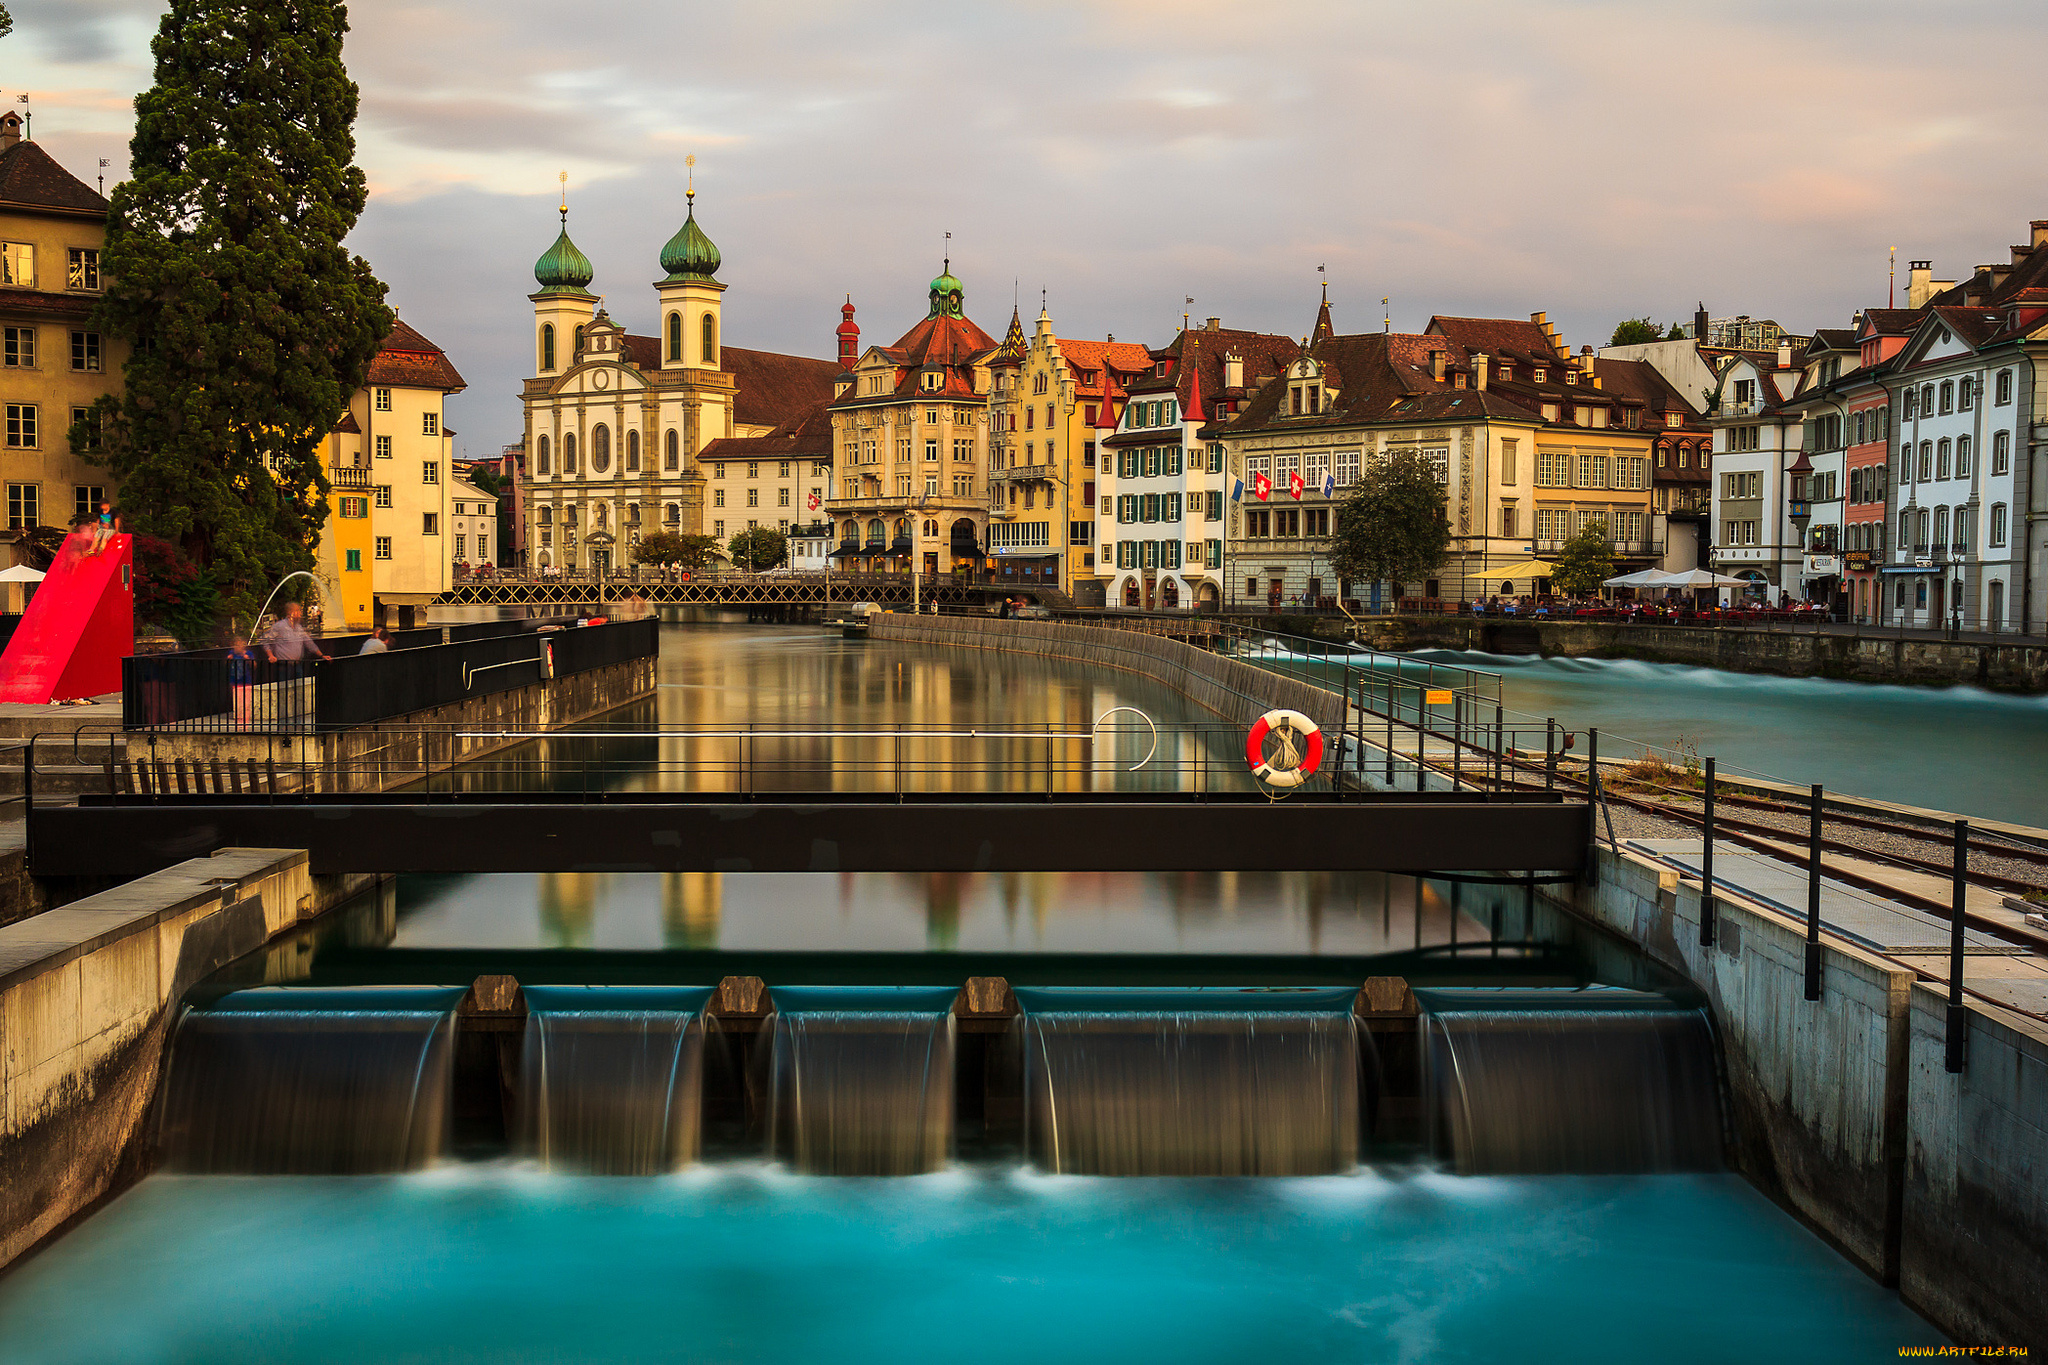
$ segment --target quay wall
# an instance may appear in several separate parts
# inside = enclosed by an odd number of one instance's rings
[[[1376,648],[1398,651],[1435,648],[1556,657],[1625,658],[1776,675],[1924,685],[1969,685],[2024,694],[2048,691],[2048,648],[2038,643],[1973,643],[1899,637],[1584,621],[1499,620],[1464,617],[1360,617],[1354,636]],[[1334,629],[1328,618],[1289,618],[1292,633],[1311,634]]]
[[[0,929],[0,1269],[147,1170],[152,1143],[147,1124],[178,1003],[192,986],[218,968],[377,883],[376,876],[313,877],[304,851],[225,848]]]
[[[915,641],[959,647],[1017,651],[1115,669],[1155,679],[1223,718],[1248,727],[1269,709],[1292,709],[1309,717],[1324,729],[1341,730],[1345,704],[1342,696],[1318,686],[1168,638],[1119,629],[1070,622],[968,617],[931,617],[878,612],[868,618],[870,639]]]
[[[1715,895],[1715,942],[1699,945],[1700,885],[1642,858],[1598,850],[1597,882],[1544,894],[1562,909],[1629,942],[1703,991],[1720,1034],[1732,1123],[1731,1154],[1737,1169],[1959,1341],[2048,1349],[2048,1180],[2048,1027],[2019,1015],[1969,1001],[1970,1049],[1965,1071],[1945,1070],[1946,994],[1896,963],[1823,937],[1821,1000],[1805,1000],[1804,924],[1737,895]]]

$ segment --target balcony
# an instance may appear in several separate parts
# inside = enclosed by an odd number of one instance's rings
[[[1750,400],[1745,402],[1725,401],[1715,406],[1711,413],[1714,417],[1737,418],[1759,415],[1763,409],[1763,404],[1757,400]]]
[[[991,471],[990,481],[1040,482],[1051,483],[1055,481],[1054,465],[1044,463]]]
[[[371,472],[367,467],[339,466],[332,471],[331,484],[336,488],[368,490],[372,486],[370,476]]]

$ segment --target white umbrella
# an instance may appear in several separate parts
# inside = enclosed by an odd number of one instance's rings
[[[1604,587],[1627,587],[1658,586],[1667,581],[1669,576],[1658,570],[1641,570],[1602,581]]]
[[[0,582],[36,583],[44,579],[46,574],[26,565],[16,565],[0,572]]]
[[[1689,571],[1662,575],[1659,585],[1677,588],[1699,588],[1725,586],[1748,587],[1750,580],[1716,574],[1707,570],[1697,568]]]

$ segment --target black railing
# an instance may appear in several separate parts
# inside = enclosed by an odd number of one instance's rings
[[[191,732],[313,734],[386,720],[465,700],[657,654],[658,622],[652,618],[573,629],[491,621],[447,630],[461,637],[442,644],[442,630],[404,632],[404,637],[432,637],[408,648],[395,636],[393,649],[375,654],[343,653],[324,660],[273,663],[263,658],[231,659],[222,652],[141,656],[123,661],[123,728]],[[322,641],[331,652],[343,641]]]

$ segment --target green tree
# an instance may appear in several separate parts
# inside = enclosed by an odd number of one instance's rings
[[[1352,582],[1388,581],[1395,585],[1422,581],[1437,571],[1447,556],[1450,539],[1444,486],[1435,467],[1415,453],[1399,453],[1372,467],[1336,510],[1335,531],[1328,549],[1333,568],[1340,579]]]
[[[1608,577],[1613,576],[1613,555],[1605,520],[1593,520],[1564,544],[1551,576],[1553,588],[1566,595],[1580,595],[1594,593]]]
[[[394,317],[368,264],[341,245],[367,200],[364,173],[352,163],[358,94],[341,61],[346,8],[333,0],[171,0],[153,44],[156,84],[137,97],[130,179],[113,190],[104,250],[107,290],[94,315],[100,331],[130,342],[123,396],[102,398],[73,429],[74,446],[84,448],[96,424],[103,444],[98,458],[118,475],[127,527],[171,541],[216,583],[227,606],[249,615],[272,584],[312,562],[330,491],[318,448],[364,376]]]
[[[1661,340],[1662,330],[1646,316],[1642,318],[1622,321],[1616,327],[1608,344],[1614,346],[1643,344]]]
[[[689,535],[673,532],[659,532],[644,537],[632,550],[633,558],[639,563],[678,568],[693,573],[702,568],[717,551],[717,541],[713,536]]]
[[[755,573],[779,566],[787,560],[787,538],[781,531],[767,527],[759,527],[739,532],[730,541],[729,550],[735,566]]]
[[[0,4],[0,38],[12,33],[13,23],[11,16],[4,4]]]
[[[1686,340],[1686,336],[1680,324],[1673,322],[1664,340]]]

